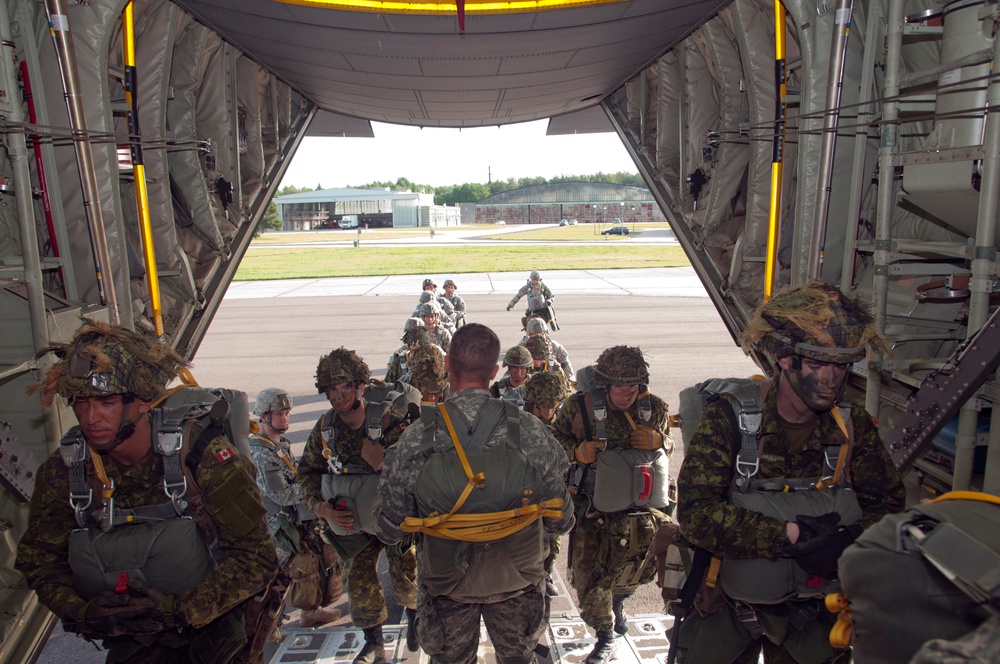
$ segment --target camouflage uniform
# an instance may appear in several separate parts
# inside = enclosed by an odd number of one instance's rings
[[[408,382],[406,378],[409,372],[408,363],[409,354],[417,345],[430,343],[430,339],[423,325],[423,321],[419,318],[410,317],[404,327],[404,333],[402,338],[403,344],[390,358],[386,375],[385,382],[390,384],[400,380]]]
[[[478,644],[480,615],[484,620],[497,653],[500,657],[522,657],[530,653],[545,630],[549,615],[549,604],[540,579],[537,586],[525,588],[516,594],[485,597],[478,603],[456,601],[448,597],[432,596],[421,585],[417,616],[417,632],[421,646],[434,661],[443,664],[475,662]],[[420,516],[415,495],[417,478],[426,460],[423,451],[424,422],[420,420],[407,428],[397,444],[388,454],[379,487],[382,500],[376,519],[381,540],[396,543],[407,535],[399,528],[406,517]],[[573,523],[572,509],[564,479],[568,464],[546,427],[536,418],[522,412],[520,419],[522,449],[527,459],[539,472],[545,487],[543,499],[564,498],[563,516],[559,519],[543,518],[544,529],[550,533],[565,532]],[[471,423],[490,397],[486,389],[465,389],[452,394],[446,402],[449,408],[459,409]],[[501,425],[484,444],[483,449],[506,443],[506,429]],[[448,437],[447,431],[440,427],[437,435]]]
[[[449,279],[444,282],[445,293],[442,297],[448,300],[452,305],[454,309],[454,315],[456,327],[459,327],[465,324],[467,309],[463,298],[454,292],[449,296],[447,293],[447,287],[452,286],[457,288],[453,280]]]
[[[295,461],[290,449],[290,442],[282,436],[276,441],[262,434],[257,434],[250,437],[251,451],[251,459],[256,469],[256,482],[268,514],[267,519],[269,530],[275,538],[275,544],[280,569],[285,570],[291,557],[299,551],[291,549],[289,540],[279,534],[286,528],[301,529],[303,525],[298,514],[298,506],[300,502],[300,489],[296,481]]]
[[[254,480],[252,463],[239,455],[225,434],[211,438],[193,474],[196,488],[188,487],[188,498],[200,497],[216,529],[221,562],[191,588],[173,597],[161,593],[138,599],[132,592],[120,594],[122,617],[114,625],[118,635],[95,633],[88,626],[88,609],[109,592],[89,602],[79,594],[69,562],[69,534],[80,527],[70,502],[70,474],[58,450],[39,467],[29,511],[29,526],[18,546],[17,566],[41,601],[61,619],[67,629],[104,642],[110,662],[172,663],[189,661],[188,649],[194,639],[221,637],[208,627],[259,592],[270,584],[277,568],[275,549],[266,528],[265,513]],[[67,359],[52,366],[36,388],[43,390],[43,403],[50,403],[55,393],[86,398],[122,394],[150,402],[185,362],[164,345],[118,326],[89,322],[84,324],[65,348]],[[113,488],[114,507],[125,509],[170,504],[164,489],[163,456],[153,451],[152,431],[149,453],[132,465],[118,464],[109,453],[91,451],[91,461],[86,464],[87,485],[101,487],[93,459],[98,457]],[[159,626],[130,629],[130,609],[143,600],[164,603],[157,609]],[[77,375],[73,360],[80,356],[91,363],[89,373]],[[251,655],[245,650],[232,661],[262,661],[262,652]],[[191,442],[203,431],[200,421],[192,425]],[[141,441],[133,432],[124,438],[130,446]],[[128,579],[130,592],[136,580]]]
[[[546,306],[550,306],[554,296],[548,287],[544,283],[540,281],[537,287],[529,279],[525,285],[521,287],[517,293],[507,305],[507,311],[511,310],[521,298],[527,296],[529,297],[539,295],[543,296]],[[529,307],[525,312],[525,316],[530,316],[535,310]],[[540,312],[545,310],[536,310]]]
[[[732,408],[722,399],[706,405],[688,449],[678,479],[678,519],[686,540],[724,558],[779,558],[788,542],[785,521],[731,505],[728,500],[734,469],[734,455],[741,442],[734,439]],[[836,617],[823,608],[821,600],[790,601],[783,604],[751,607],[762,626],[779,631],[796,616],[818,607],[818,619],[797,629],[789,629],[783,644],[777,645],[767,638],[753,638],[735,617],[729,597],[719,613],[705,615],[695,612],[683,622],[679,643],[680,661],[708,661],[757,662],[762,646],[768,663],[848,661],[850,652],[832,650],[825,636]],[[755,479],[821,477],[824,473],[824,449],[847,441],[830,410],[817,414],[810,432],[793,445],[778,413],[778,385],[769,389],[763,404],[762,421],[758,436],[764,445]],[[878,433],[877,426],[861,406],[850,405],[850,419],[854,432],[848,473],[863,514],[858,524],[865,528],[886,515],[904,508],[905,490]],[[783,319],[759,313],[747,329],[757,329],[762,325],[773,333],[773,323]],[[860,354],[863,358],[865,342],[856,336],[850,343],[821,343],[810,337],[815,356],[817,346],[857,346],[860,339]],[[775,356],[792,354],[791,347],[773,346]],[[779,292],[770,303],[782,307],[784,294]],[[789,329],[781,329],[794,337],[802,334]],[[783,337],[790,345],[795,340]]]
[[[443,295],[439,295],[431,291],[422,291],[418,304],[412,315],[414,317],[420,317],[421,305],[431,302],[436,303],[441,310],[440,315],[441,324],[448,328],[453,332],[456,327],[456,315],[455,308],[451,301]]]
[[[540,318],[532,318],[527,321],[526,326],[526,330],[527,334],[521,340],[520,345],[524,346],[531,336],[542,336],[547,340],[551,347],[550,358],[550,364],[558,364],[562,369],[568,379],[573,382],[575,372],[565,347],[549,335],[547,322]]]
[[[586,624],[596,631],[611,630],[614,622],[612,607],[612,578],[603,567],[605,561],[598,559],[602,539],[627,530],[627,518],[624,512],[606,514],[591,512],[586,498],[579,495],[576,499],[578,517],[576,526],[570,535],[572,584],[577,593],[579,609]],[[562,403],[553,426],[555,436],[572,459],[574,448],[586,438],[579,401],[574,394]],[[629,449],[632,429],[623,411],[614,410],[608,403],[606,429],[608,449]],[[672,446],[668,437],[667,406],[660,398],[650,394],[652,413],[649,426],[664,435],[669,455]],[[627,411],[634,421],[639,422],[638,403],[634,403]],[[650,509],[656,522],[663,522],[668,517],[658,510]],[[588,419],[592,421],[592,413],[587,413]]]
[[[425,316],[433,315],[437,316],[438,324],[432,329],[425,329],[431,342],[437,345],[447,354],[452,338],[452,333],[441,324],[442,312],[435,302],[431,302],[421,304],[419,310],[421,319]]]
[[[406,608],[416,607],[415,560],[413,547],[386,547],[374,536],[366,534],[338,537],[328,530],[325,535],[333,539],[342,557],[351,618],[356,627],[368,628],[383,624],[388,617],[383,591],[377,575],[377,562],[382,550],[386,550],[391,580],[397,601]],[[322,426],[325,414],[317,422],[310,434],[298,466],[302,495],[310,506],[323,500],[321,489],[322,477],[330,471],[323,455]],[[334,427],[337,431],[334,451],[344,464],[366,464],[361,455],[361,446],[366,437],[364,427],[352,430],[342,424],[334,413]],[[402,433],[398,426],[405,416],[391,405],[388,410],[388,422],[383,438],[387,448],[396,443]]]

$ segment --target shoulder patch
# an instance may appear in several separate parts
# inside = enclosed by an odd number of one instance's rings
[[[232,447],[227,446],[215,454],[219,463],[224,463],[231,459],[235,456],[235,452]]]

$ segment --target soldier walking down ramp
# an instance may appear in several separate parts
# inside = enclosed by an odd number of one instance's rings
[[[543,282],[539,271],[532,270],[526,284],[522,286],[510,301],[505,309],[510,312],[521,298],[527,297],[528,307],[525,312],[526,318],[535,315],[540,316],[545,319],[552,329],[558,330],[551,307],[554,296],[549,288]]]
[[[389,544],[415,533],[421,573],[416,631],[421,646],[435,664],[470,664],[476,661],[481,617],[501,664],[529,664],[549,619],[549,601],[545,591],[544,560],[548,552],[546,534],[565,532],[573,523],[571,503],[564,481],[568,461],[557,443],[540,420],[519,410],[514,404],[490,397],[487,387],[496,373],[500,341],[490,329],[474,322],[458,329],[445,362],[452,392],[445,402],[423,407],[420,420],[409,427],[388,455],[379,488],[382,500],[377,517],[379,536]],[[439,515],[454,515],[454,522]]]
[[[653,536],[667,517],[669,476],[667,458],[672,448],[667,425],[667,408],[663,401],[647,391],[648,367],[639,348],[618,345],[602,352],[594,368],[594,388],[569,397],[563,402],[554,424],[555,436],[575,463],[570,476],[578,520],[570,538],[570,572],[582,618],[597,634],[597,643],[586,659],[587,664],[599,664],[613,660],[617,649],[615,634],[626,635],[628,628],[622,603],[641,585],[652,581],[656,571],[648,555]],[[638,471],[650,479],[647,487],[635,488],[633,478]]]
[[[843,401],[849,365],[865,358],[868,345],[885,345],[868,312],[830,285],[817,281],[781,291],[758,309],[741,336],[744,350],[763,352],[777,365],[777,378],[736,393],[724,385],[705,407],[679,473],[677,515],[684,538],[719,558],[717,591],[712,595],[703,588],[694,610],[681,624],[676,645],[679,662],[757,662],[762,648],[765,662],[809,664],[850,661],[850,651],[833,649],[827,636],[836,617],[822,607],[824,595],[837,590],[837,560],[863,529],[904,507],[905,492],[899,476],[879,438],[876,425],[862,407]]]
[[[172,349],[152,338],[113,324],[86,322],[69,343],[52,349],[61,358],[34,387],[48,405],[57,394],[69,401],[80,424],[63,436],[59,450],[41,464],[30,509],[30,526],[19,544],[17,566],[44,604],[61,619],[65,630],[103,641],[110,663],[262,662],[263,640],[257,640],[247,601],[270,586],[278,565],[250,462],[238,453],[222,425],[207,418],[180,421],[184,434],[179,441],[176,426],[165,436],[161,423],[179,413],[154,405],[186,363]],[[266,639],[280,616],[280,594],[274,619],[264,627]],[[218,541],[213,546],[202,532],[213,532]]]
[[[374,534],[373,516],[378,504],[377,485],[386,450],[398,441],[405,416],[391,405],[386,407],[380,422],[367,422],[363,392],[370,379],[369,366],[353,351],[340,348],[321,358],[316,371],[316,388],[330,400],[332,408],[319,419],[311,432],[298,467],[303,497],[316,515],[326,521],[330,529],[324,533],[337,549],[343,563],[352,623],[364,630],[365,644],[354,660],[355,664],[375,664],[385,661],[385,643],[381,625],[389,618],[384,596],[377,574],[378,559],[384,548],[397,601],[405,607],[411,623],[416,605],[415,560],[412,544],[406,539],[386,548]],[[407,640],[412,650],[416,648],[415,634],[410,633]]]

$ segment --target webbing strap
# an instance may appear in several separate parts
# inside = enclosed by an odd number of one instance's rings
[[[563,498],[553,498],[537,504],[527,504],[528,497],[522,498],[522,507],[499,512],[468,514],[455,514],[465,503],[474,488],[481,486],[485,479],[485,473],[474,473],[454,425],[449,410],[444,403],[438,403],[437,407],[468,481],[451,510],[445,515],[432,514],[427,517],[406,517],[400,527],[403,532],[424,534],[445,539],[475,543],[494,541],[515,533],[541,518],[562,518]],[[492,421],[484,419],[484,411],[498,412],[487,406],[497,402],[491,401],[478,412],[473,424],[467,428],[473,434],[469,446],[476,449],[480,448],[496,429],[502,419],[506,419],[508,430],[508,445],[520,449],[519,422],[519,412],[510,402],[503,402],[503,408]],[[425,423],[425,447],[429,430],[430,441],[433,445],[434,420],[427,419]],[[460,411],[456,410],[456,415],[463,424],[467,423]],[[427,408],[424,413],[432,410]]]
[[[255,435],[250,437],[249,442],[250,446],[255,447],[264,447],[272,449],[275,453],[285,464],[294,476],[297,476],[297,469],[288,454],[282,450],[272,441],[267,437],[263,435]]]
[[[605,444],[607,440],[606,425],[607,417],[606,394],[604,388],[596,387],[591,391],[592,397],[592,410],[594,422],[594,432],[597,440]]]

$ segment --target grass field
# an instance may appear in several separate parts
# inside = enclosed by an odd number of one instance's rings
[[[609,239],[609,241],[626,241],[631,237],[640,237],[644,230],[669,228],[667,224],[645,225],[636,225],[634,231],[629,224],[630,236],[613,235],[602,236],[601,231],[609,228],[611,224],[599,225],[587,224],[583,225],[556,227],[550,227],[532,230],[530,226],[523,226],[526,230],[512,234],[502,234],[486,236],[480,239],[497,240],[520,240],[543,241],[587,241]]]
[[[253,239],[253,245],[297,244],[302,243],[352,241],[358,237],[357,230],[319,230],[317,231],[285,232],[277,233],[273,232],[265,233]],[[386,228],[370,229],[362,232],[362,240],[382,240],[427,237],[429,233],[429,229],[425,227],[412,229],[400,228]],[[483,225],[435,228],[435,233],[445,233],[474,230],[488,231],[506,228],[492,224]]]
[[[400,247],[345,247],[285,248],[251,245],[235,276],[238,281],[355,276],[380,276],[410,274],[445,273],[451,274],[540,270],[651,268],[687,266],[691,264],[679,246],[611,244],[607,246],[522,246]]]

